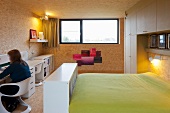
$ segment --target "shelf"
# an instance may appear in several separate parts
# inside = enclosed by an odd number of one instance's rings
[[[42,39],[30,39],[30,42],[35,42],[39,43],[48,42],[48,40]]]
[[[151,53],[157,54],[161,55],[170,56],[170,50],[166,49],[152,49],[148,48],[147,47],[146,52]]]

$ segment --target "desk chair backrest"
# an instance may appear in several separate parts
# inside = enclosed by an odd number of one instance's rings
[[[1,93],[2,96],[12,97],[16,97],[21,96],[25,94],[29,91],[29,88],[30,78],[27,78],[27,79],[17,83],[8,83],[0,85],[0,87],[11,86],[15,86],[19,87],[18,93],[17,91],[16,94],[12,95],[8,95],[4,94]]]
[[[7,86],[14,86],[19,87],[19,90],[15,93],[17,94],[12,95],[8,95],[4,94],[1,92],[0,93],[0,113],[11,113],[9,112],[8,112],[4,106],[3,105],[1,100],[2,96],[11,97],[18,97],[20,104],[27,107],[27,109],[24,109],[26,110],[20,113],[30,113],[31,109],[31,106],[30,106],[23,101],[21,97],[22,95],[26,94],[29,90],[29,88],[30,78],[27,79],[17,83],[9,83],[0,85],[0,88],[4,86],[4,87]]]

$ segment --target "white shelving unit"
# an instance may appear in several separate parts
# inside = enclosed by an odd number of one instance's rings
[[[41,43],[48,42],[48,40],[42,39],[30,39],[30,42],[34,42]]]
[[[69,105],[72,94],[75,86],[78,73],[78,70],[77,63],[64,63],[55,71],[44,81],[44,93],[43,91],[44,97],[44,113],[69,113]]]
[[[162,55],[166,56],[170,56],[170,50],[166,49],[151,49],[147,48],[146,51],[146,52],[151,53]]]

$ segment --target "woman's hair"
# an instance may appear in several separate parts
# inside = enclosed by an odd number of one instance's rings
[[[20,54],[19,50],[15,49],[10,51],[9,50],[8,54],[10,58],[12,64],[13,63],[19,63],[24,65],[28,65],[27,64],[26,62],[22,60],[21,56],[21,52]]]

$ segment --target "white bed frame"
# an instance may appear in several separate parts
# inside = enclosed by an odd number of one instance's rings
[[[44,91],[43,95],[44,101],[44,113],[69,113],[69,105],[72,94],[75,86],[78,73],[77,63],[64,63],[44,81]]]

